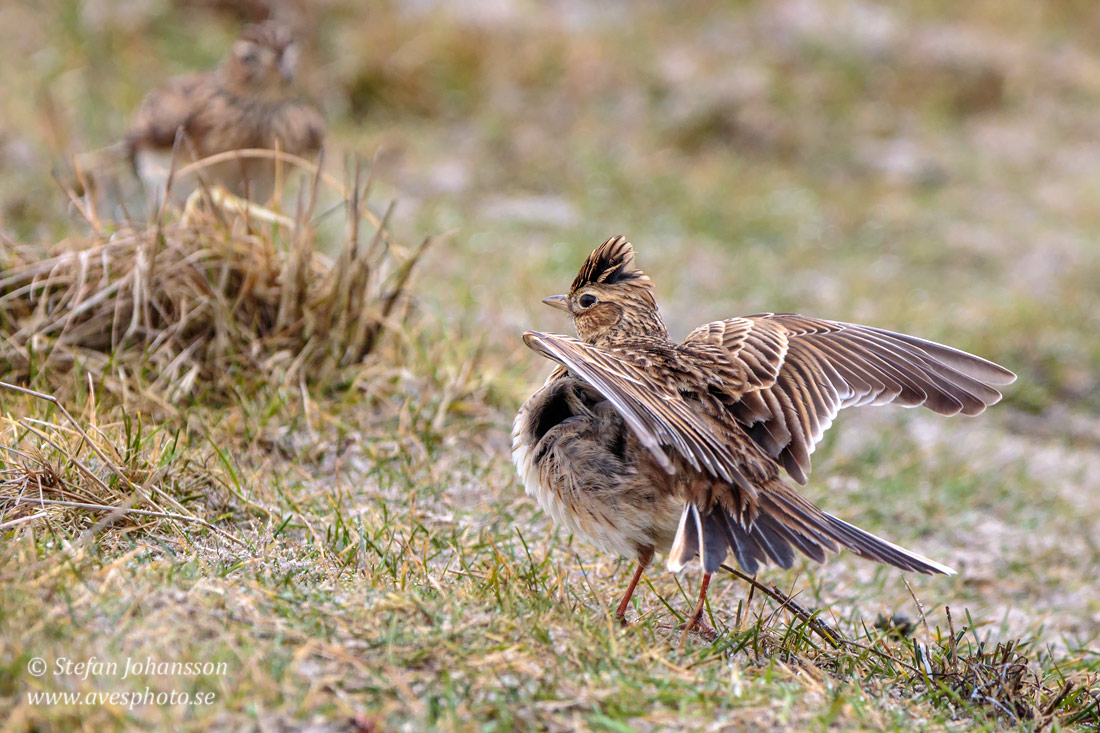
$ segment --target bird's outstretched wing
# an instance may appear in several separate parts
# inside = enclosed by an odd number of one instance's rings
[[[717,424],[691,407],[678,392],[661,388],[645,371],[642,366],[627,357],[567,336],[528,331],[522,337],[529,348],[562,365],[594,388],[618,410],[632,431],[666,471],[675,473],[675,463],[666,451],[666,446],[670,446],[696,470],[709,472],[716,477],[741,487],[752,494],[756,491],[740,472],[738,459],[731,450],[730,443],[716,432]]]
[[[738,387],[727,395],[728,408],[753,439],[797,481],[804,484],[810,469],[810,455],[840,409],[850,406],[891,403],[909,407],[924,406],[942,415],[977,415],[1002,397],[991,385],[1010,384],[1016,377],[1011,371],[979,357],[937,343],[876,328],[786,314],[761,314],[705,324],[694,330],[684,341],[684,347],[716,347],[729,357],[734,372],[742,374]]]

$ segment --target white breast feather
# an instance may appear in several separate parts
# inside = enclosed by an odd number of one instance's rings
[[[637,553],[636,545],[628,538],[640,535],[641,516],[620,516],[622,526],[610,526],[598,521],[579,522],[577,516],[570,512],[555,490],[541,481],[538,468],[534,460],[534,445],[528,442],[525,427],[529,412],[523,406],[514,421],[512,435],[513,464],[524,483],[526,493],[535,497],[541,507],[557,523],[602,549],[633,558]],[[629,526],[637,523],[639,527]]]

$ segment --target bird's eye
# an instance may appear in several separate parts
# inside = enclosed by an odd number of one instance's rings
[[[583,308],[589,308],[597,302],[597,298],[591,294],[585,294],[580,297],[579,301],[579,305]]]
[[[238,59],[245,64],[253,64],[258,60],[259,54],[258,50],[253,43],[242,42],[237,45],[235,52]]]

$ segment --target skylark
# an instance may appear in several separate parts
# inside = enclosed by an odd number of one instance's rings
[[[656,552],[667,553],[669,570],[677,572],[698,555],[704,572],[698,603],[684,633],[699,622],[709,582],[730,550],[747,574],[770,562],[789,569],[797,551],[819,562],[842,547],[866,558],[914,572],[954,574],[952,569],[879,538],[825,512],[801,497],[780,473],[803,485],[810,470],[810,455],[841,408],[892,403],[908,407],[924,406],[942,415],[977,415],[1002,397],[991,385],[1011,384],[1016,375],[994,363],[944,345],[876,328],[787,314],[768,313],[713,322],[697,327],[680,344],[670,339],[656,306],[651,280],[635,266],[632,245],[621,236],[609,239],[589,255],[568,292],[542,301],[571,315],[579,338],[529,331],[522,336],[527,346],[560,365],[519,410],[512,432],[514,461],[527,489],[553,519],[603,549],[637,559],[637,569],[615,612],[622,623],[635,587]]]
[[[162,201],[178,133],[184,136],[177,151],[176,169],[197,159],[232,150],[252,148],[280,149],[291,154],[308,157],[317,154],[324,140],[325,125],[317,110],[295,98],[294,85],[298,70],[299,48],[290,31],[282,24],[269,22],[246,26],[230,52],[215,71],[178,76],[146,96],[136,114],[126,142],[136,175],[143,181],[152,200]],[[249,158],[227,161],[204,168],[202,174],[210,185],[220,184],[233,193],[262,203],[270,198],[274,188],[276,166],[272,160]],[[173,194],[182,199],[199,184],[197,179],[172,181]]]

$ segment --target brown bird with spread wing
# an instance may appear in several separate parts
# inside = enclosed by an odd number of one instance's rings
[[[299,47],[290,30],[276,21],[246,26],[217,70],[175,77],[145,97],[136,114],[126,141],[133,169],[149,190],[150,201],[163,201],[177,134],[185,136],[177,152],[176,169],[196,159],[228,151],[252,148],[280,149],[289,154],[310,157],[320,150],[325,134],[324,122],[316,110],[295,98],[294,87],[299,65]],[[236,194],[263,203],[273,194],[276,164],[270,159],[243,158],[210,165],[202,171],[210,185],[220,184]],[[182,199],[199,184],[193,179],[173,181],[173,191]]]
[[[637,559],[637,569],[615,613],[622,623],[634,589],[656,552],[668,552],[668,568],[675,573],[698,555],[704,572],[698,604],[684,631],[699,623],[710,579],[730,551],[748,574],[769,562],[789,569],[797,551],[819,562],[842,547],[866,558],[914,572],[954,574],[952,569],[890,543],[818,509],[782,479],[782,471],[801,485],[806,482],[813,450],[841,408],[862,405],[924,406],[942,415],[977,415],[1002,397],[991,385],[1011,384],[1016,375],[994,363],[944,345],[875,328],[787,314],[762,314],[709,323],[695,329],[679,344],[670,339],[658,312],[650,279],[635,266],[633,246],[621,236],[609,239],[588,256],[569,292],[543,301],[571,315],[579,338],[529,331],[522,336],[528,347],[561,365],[519,410],[512,432],[514,461],[528,491],[555,520],[604,549]]]

